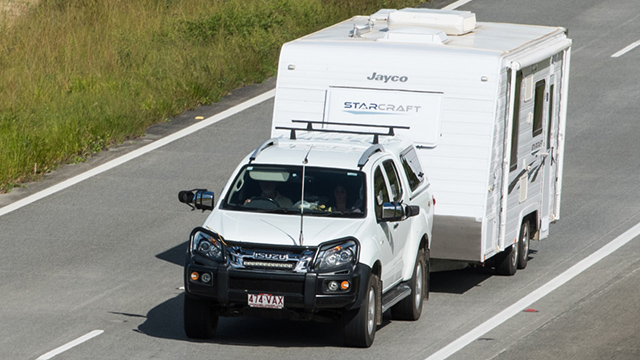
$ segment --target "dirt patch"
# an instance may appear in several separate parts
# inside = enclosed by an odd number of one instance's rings
[[[15,19],[25,12],[28,8],[40,0],[0,0],[0,24],[5,23],[11,25]]]

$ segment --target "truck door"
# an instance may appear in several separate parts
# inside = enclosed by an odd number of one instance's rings
[[[397,221],[392,223],[392,232],[395,239],[395,243],[397,247],[394,253],[395,272],[398,279],[402,277],[402,271],[404,267],[405,260],[409,260],[404,258],[404,251],[411,227],[411,221],[407,220]],[[402,202],[404,198],[404,190],[401,184],[402,184],[398,175],[398,171],[396,166],[392,160],[385,160],[382,165],[383,170],[388,182],[389,190],[389,194],[392,202]]]
[[[383,286],[385,289],[399,281],[402,275],[404,260],[402,256],[406,240],[409,233],[410,222],[406,221],[388,222],[380,222],[378,224],[378,242],[381,249],[383,268],[382,274]],[[385,202],[399,202],[402,198],[403,194],[403,190],[397,174],[397,170],[392,160],[385,160],[376,167],[374,174],[374,207],[377,219],[381,218],[382,204]]]

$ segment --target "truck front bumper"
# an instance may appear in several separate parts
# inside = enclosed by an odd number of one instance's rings
[[[284,296],[284,308],[288,310],[314,312],[331,309],[338,310],[356,308],[360,306],[361,299],[358,295],[360,290],[362,279],[367,279],[371,269],[367,265],[358,264],[355,270],[345,274],[319,274],[314,272],[298,273],[275,271],[237,269],[225,264],[216,264],[209,266],[187,263],[185,267],[185,290],[188,296],[204,299],[221,308],[239,309],[249,307],[248,300],[249,295],[268,294],[276,296]],[[337,282],[338,288],[334,290],[336,283],[331,282]]]

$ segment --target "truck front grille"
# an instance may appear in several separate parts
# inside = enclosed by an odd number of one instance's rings
[[[317,247],[283,246],[274,246],[266,247],[262,244],[247,243],[227,241],[228,245],[227,250],[230,265],[236,269],[259,270],[284,272],[302,273],[307,272],[312,261],[316,253]]]

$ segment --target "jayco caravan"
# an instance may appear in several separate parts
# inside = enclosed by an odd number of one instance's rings
[[[478,22],[472,12],[422,9],[386,9],[369,16],[358,16],[283,45],[280,57],[273,120],[272,136],[288,136],[288,131],[277,128],[291,126],[293,120],[319,121],[327,123],[325,127],[341,129],[340,123],[357,124],[400,125],[395,131],[408,135],[415,143],[436,200],[431,258],[481,264],[493,259],[499,272],[509,275],[526,266],[530,239],[542,239],[548,236],[550,224],[559,218],[571,43],[565,28],[501,23]]]

